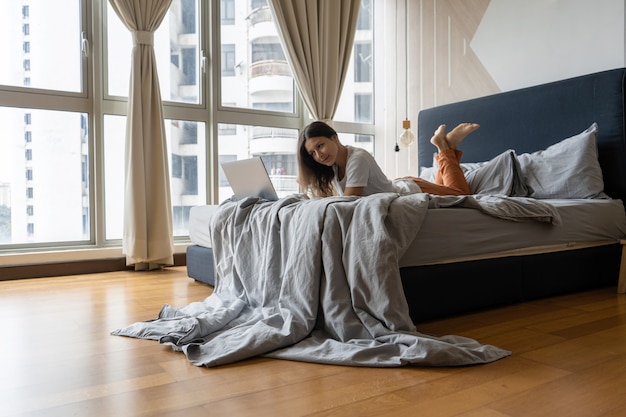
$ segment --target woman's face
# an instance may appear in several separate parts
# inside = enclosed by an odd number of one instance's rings
[[[337,158],[338,148],[338,142],[336,136],[330,138],[323,136],[313,137],[307,139],[304,144],[305,149],[314,160],[316,162],[323,165],[332,166],[335,162]]]

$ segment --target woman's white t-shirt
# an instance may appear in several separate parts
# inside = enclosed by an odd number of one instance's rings
[[[363,187],[362,196],[365,196],[377,193],[391,192],[403,194],[408,194],[421,192],[418,185],[414,182],[410,180],[397,180],[393,181],[389,180],[378,165],[373,156],[367,150],[347,145],[348,152],[345,175],[342,180],[338,180],[337,166],[332,166],[335,172],[335,176],[333,180],[333,185],[338,193],[342,195],[347,187]]]

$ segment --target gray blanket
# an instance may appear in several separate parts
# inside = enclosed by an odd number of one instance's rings
[[[310,200],[296,195],[271,203],[253,198],[222,203],[212,220],[212,238],[216,269],[216,285],[213,294],[205,299],[176,309],[166,304],[155,320],[136,323],[111,334],[157,340],[185,353],[194,365],[211,367],[261,355],[276,358],[342,365],[388,367],[415,364],[427,366],[453,366],[485,363],[509,356],[510,352],[460,336],[435,337],[417,332],[410,318],[400,279],[398,261],[418,232],[429,206],[458,205],[478,208],[490,214],[506,218],[520,216],[519,220],[558,221],[547,205],[534,206],[528,202],[496,198],[486,202],[472,197],[448,199],[421,194],[402,196],[395,194],[378,194],[362,198],[342,197]]]

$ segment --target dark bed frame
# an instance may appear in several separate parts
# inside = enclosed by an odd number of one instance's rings
[[[462,122],[478,122],[482,126],[464,145],[463,162],[487,161],[508,149],[514,149],[518,154],[540,150],[567,137],[580,133],[595,121],[599,126],[598,145],[606,192],[609,196],[626,201],[626,163],[624,78],[626,70],[622,68],[432,108],[421,111],[418,120],[418,157],[420,166],[432,165],[433,148],[429,141],[436,127],[443,123],[451,127]],[[529,300],[595,288],[614,286],[619,281],[622,244],[616,242],[607,245],[545,253],[503,257],[494,257],[477,260],[400,268],[402,281],[411,316],[416,323]],[[191,278],[214,285],[212,249],[192,245],[187,248],[187,271]],[[626,277],[620,280],[621,292],[626,291]]]
[[[418,119],[418,159],[420,167],[432,165],[433,148],[429,141],[435,129],[443,123],[451,127],[463,122],[478,122],[482,127],[463,144],[463,162],[487,161],[508,149],[513,149],[519,154],[544,149],[552,144],[581,132],[595,121],[599,125],[598,146],[606,193],[611,197],[626,200],[626,155],[624,78],[626,70],[622,68],[436,107],[420,111]],[[622,246],[618,241],[614,244],[563,251],[402,268],[401,275],[412,318],[416,323],[487,308],[578,291],[616,285],[619,277]]]

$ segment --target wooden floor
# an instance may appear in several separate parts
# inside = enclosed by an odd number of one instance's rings
[[[0,282],[0,320],[3,339],[0,343],[0,416],[228,416],[466,416],[494,417],[513,416],[626,416],[626,298],[611,288],[554,298],[418,325],[419,331],[436,335],[458,334],[514,351],[512,356],[490,364],[456,368],[423,368],[415,367],[376,369],[333,366],[257,358],[228,366],[209,369],[192,366],[183,355],[155,342],[108,335],[110,331],[136,321],[154,319],[163,303],[179,306],[207,297],[212,289],[187,278],[184,266],[155,272],[121,272]]]

